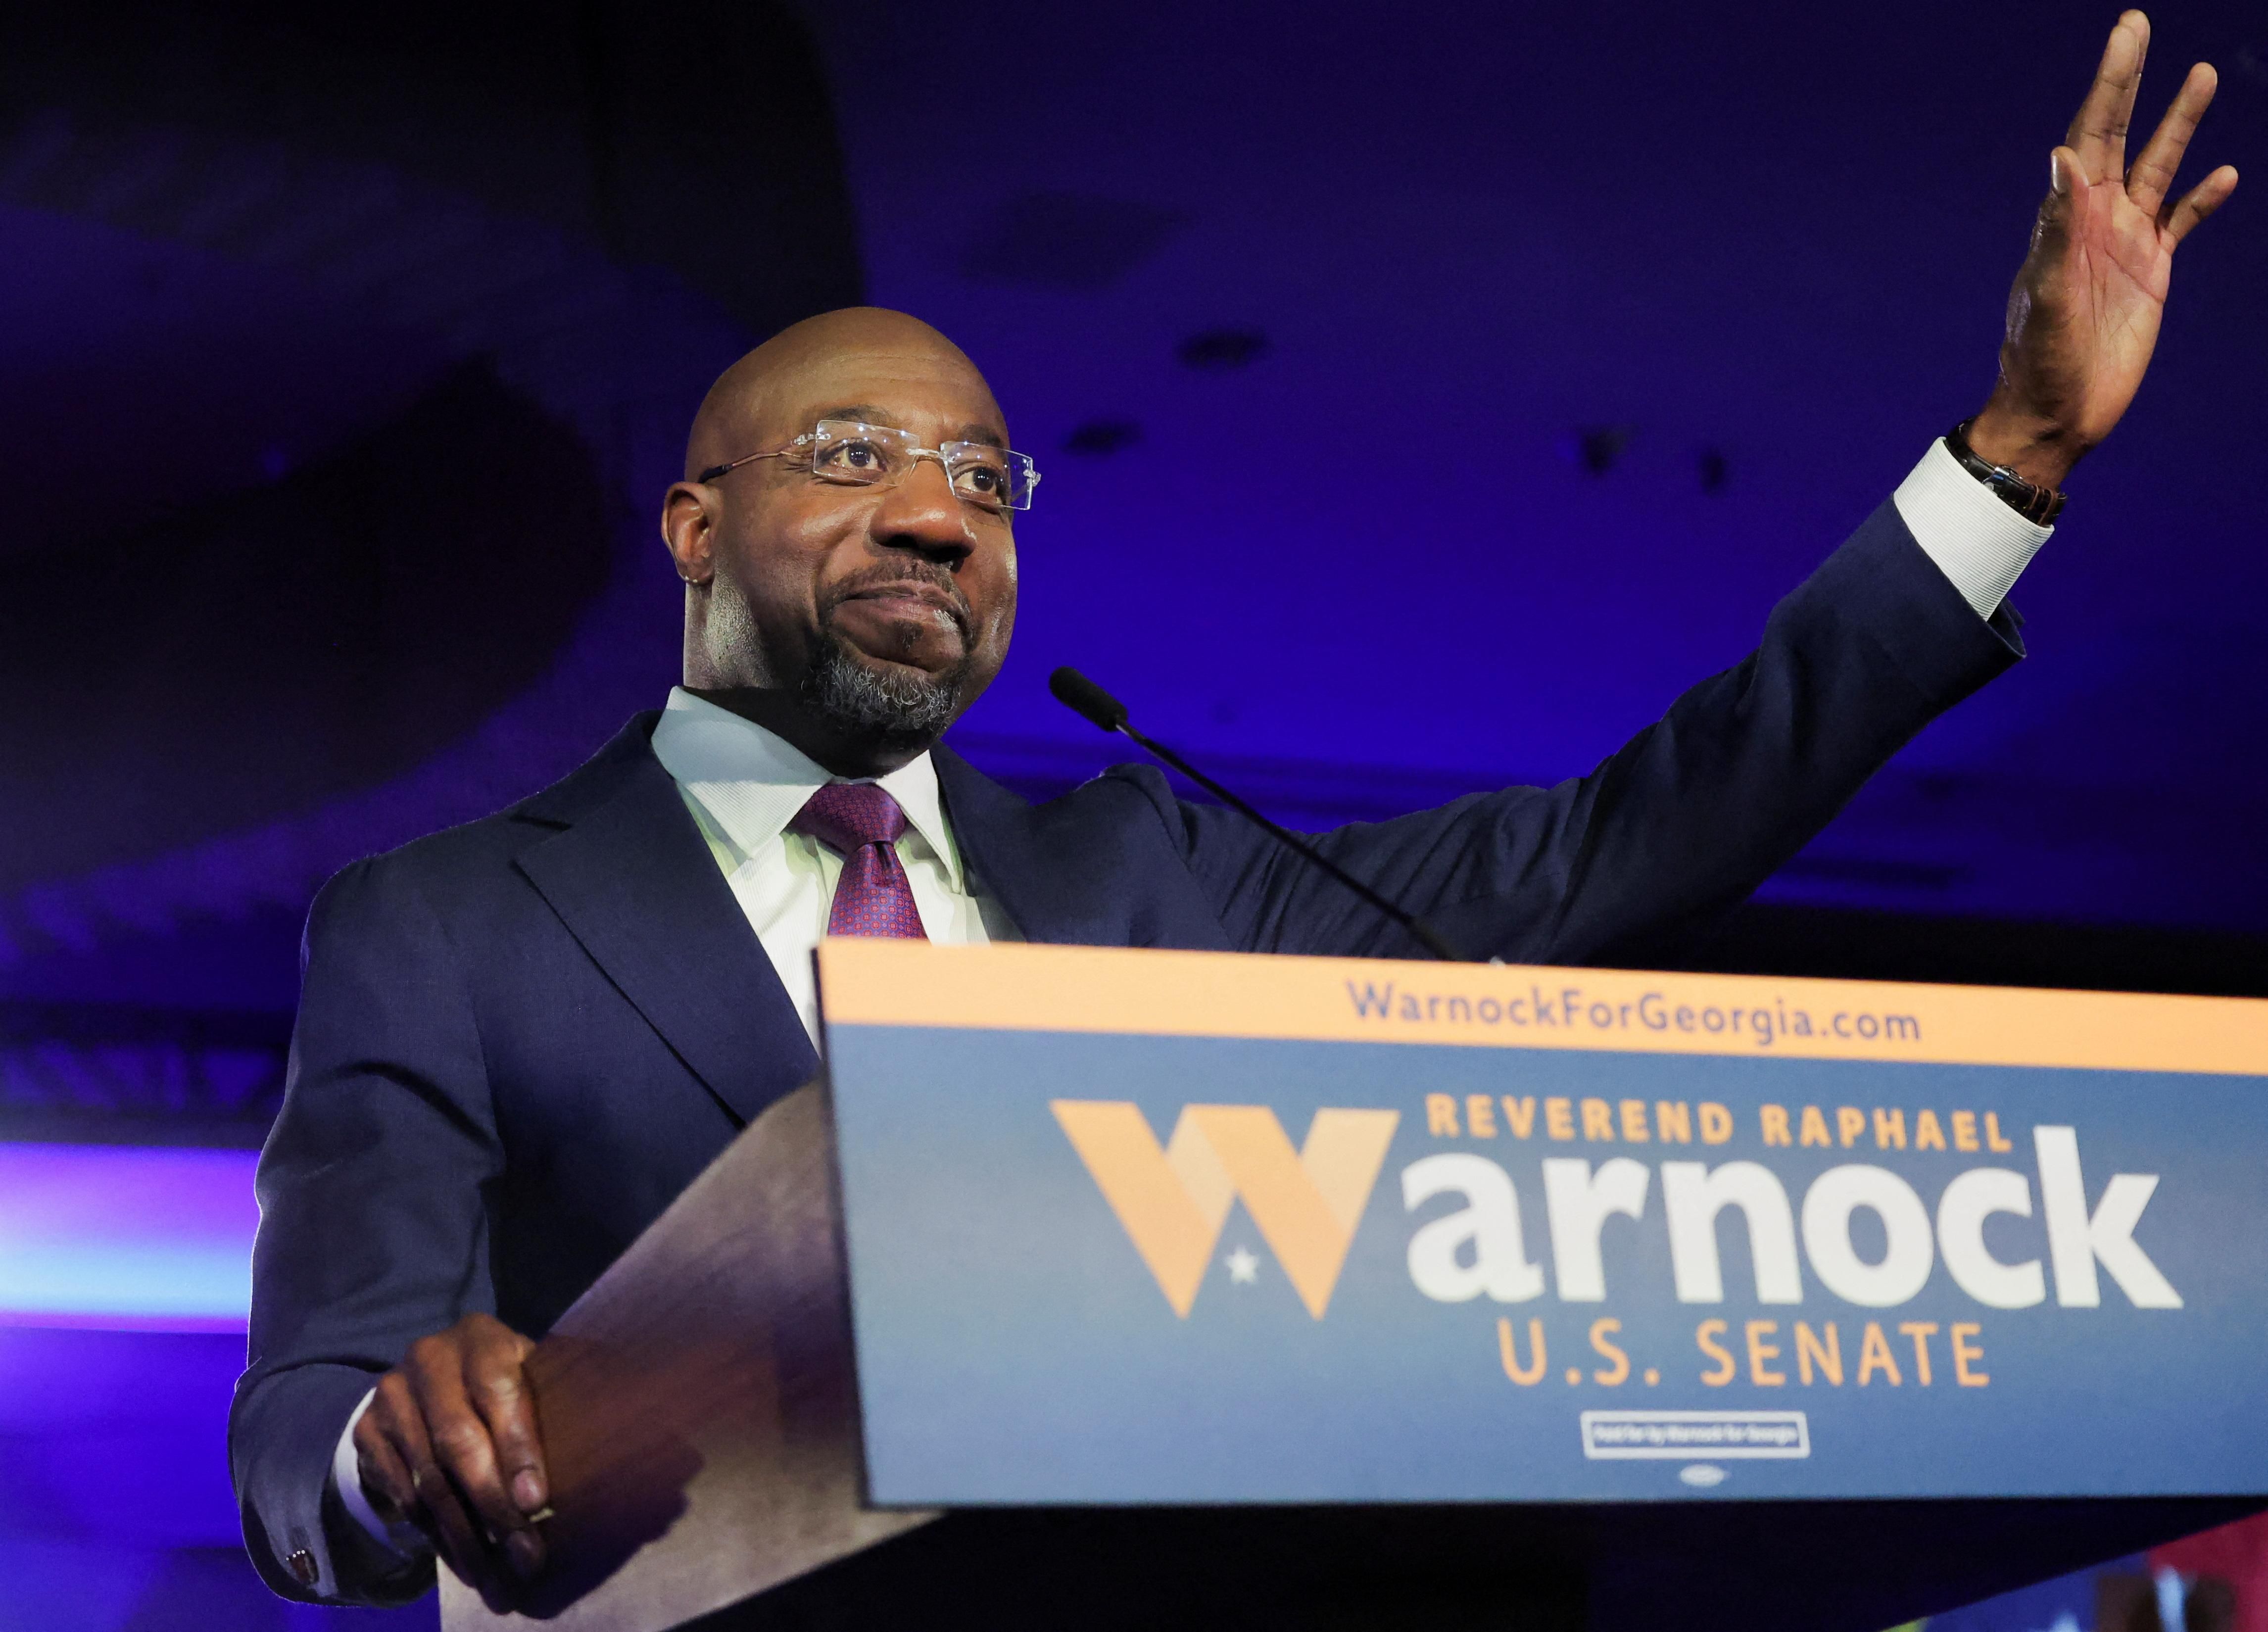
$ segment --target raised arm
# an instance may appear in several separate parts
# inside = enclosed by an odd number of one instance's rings
[[[2129,166],[2124,144],[2150,30],[2132,11],[2119,19],[2066,140],[2051,153],[2051,183],[2013,290],[1995,389],[1966,428],[1969,450],[1996,471],[1964,470],[1947,447],[1935,447],[1911,480],[1771,615],[1757,651],[1738,667],[1704,681],[1591,775],[1547,789],[1515,788],[1387,823],[1344,827],[1320,841],[1340,864],[1431,921],[1471,954],[1529,961],[1585,962],[1659,956],[1679,930],[1735,905],[1814,835],[1883,762],[1933,718],[2021,656],[2013,614],[1999,599],[2043,533],[2025,518],[2044,513],[2074,463],[2111,431],[2133,398],[2154,351],[2177,244],[2234,192],[2236,173],[2223,165],[2177,198],[2173,180],[2217,83],[2209,65],[2192,67],[2157,132]],[[1341,887],[1221,812],[1186,805],[1166,812],[1189,864],[1236,943],[1255,950],[1410,955],[1414,945]]]
[[[1670,937],[1734,905],[1821,828],[1876,768],[1933,718],[2016,660],[2021,651],[2009,612],[1983,620],[1916,543],[1889,503],[1772,613],[1757,650],[1740,665],[1704,680],[1591,774],[1548,788],[1510,788],[1383,823],[1348,826],[1318,838],[1332,858],[1427,918],[1469,956],[1573,964],[1653,959]],[[1407,937],[1338,886],[1222,810],[1184,804],[1171,813],[1190,866],[1237,945],[1254,951],[1389,956],[1416,955]]]

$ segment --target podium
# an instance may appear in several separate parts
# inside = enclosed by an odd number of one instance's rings
[[[2268,1419],[2257,1386],[2268,1323],[2268,1002],[1020,945],[829,941],[820,953],[828,1077],[770,1108],[547,1334],[530,1363],[552,1474],[551,1573],[516,1614],[493,1615],[444,1573],[445,1625],[655,1632],[668,1627],[1577,1628],[1880,1628],[2268,1507]]]

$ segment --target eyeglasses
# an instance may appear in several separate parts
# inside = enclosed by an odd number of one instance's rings
[[[782,457],[823,482],[858,486],[895,486],[924,459],[938,461],[955,495],[967,504],[992,512],[1028,509],[1040,477],[1028,456],[985,443],[951,441],[936,449],[922,447],[910,431],[850,421],[825,420],[784,447],[752,454],[703,470],[696,480],[706,484],[749,461]]]

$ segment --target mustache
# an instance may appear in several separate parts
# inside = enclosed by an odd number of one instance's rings
[[[945,566],[917,558],[895,558],[881,562],[851,574],[828,589],[820,610],[822,619],[828,617],[845,601],[878,589],[898,584],[922,584],[939,593],[966,640],[972,631],[973,610],[953,573]]]

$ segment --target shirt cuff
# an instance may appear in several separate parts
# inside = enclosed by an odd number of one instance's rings
[[[2021,573],[2054,530],[2029,522],[1967,471],[1940,440],[1935,442],[1892,496],[1895,507],[1916,541],[1980,616],[1989,620],[1999,608]]]
[[[354,1430],[374,1400],[375,1388],[364,1393],[350,1416],[335,1450],[330,1477],[344,1509],[379,1546],[393,1555],[407,1560],[419,1556],[426,1548],[423,1535],[409,1525],[389,1525],[374,1511],[363,1488],[359,1473],[359,1458],[353,1441]]]

